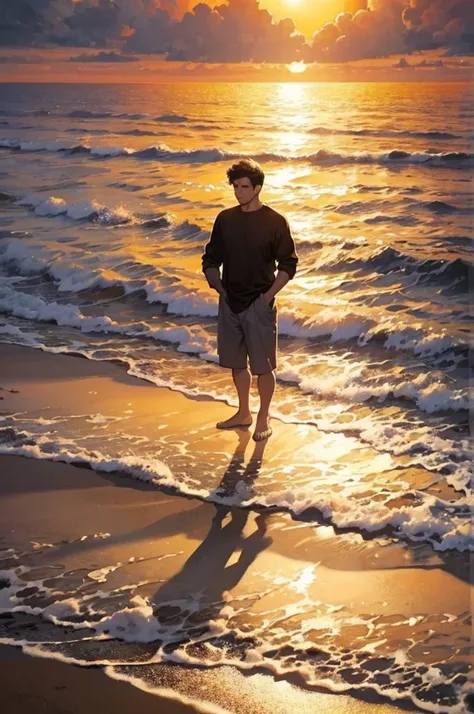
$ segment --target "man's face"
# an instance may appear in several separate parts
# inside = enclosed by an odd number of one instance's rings
[[[253,187],[251,182],[249,178],[244,177],[237,179],[233,182],[234,193],[236,198],[240,205],[248,203],[257,196],[262,186]]]

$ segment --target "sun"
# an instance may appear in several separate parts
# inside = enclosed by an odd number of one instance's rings
[[[297,74],[303,73],[307,70],[307,66],[303,61],[297,62],[295,61],[287,65],[288,70],[292,73]]]

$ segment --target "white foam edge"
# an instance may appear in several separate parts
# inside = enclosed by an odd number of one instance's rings
[[[255,504],[276,508],[298,515],[310,508],[315,508],[334,525],[344,528],[353,528],[373,533],[382,530],[387,526],[398,528],[397,538],[402,537],[410,541],[431,543],[435,551],[455,550],[460,551],[474,551],[474,542],[470,534],[470,523],[467,515],[464,522],[451,521],[448,525],[442,517],[431,515],[426,519],[431,505],[437,504],[434,496],[427,497],[422,504],[415,506],[403,506],[393,509],[386,508],[385,504],[372,501],[370,505],[361,503],[355,511],[347,508],[352,499],[339,494],[330,494],[329,498],[299,490],[295,493],[290,490],[274,491],[261,497],[249,497],[245,488],[231,496],[220,496],[216,491],[193,487],[176,480],[168,466],[159,460],[149,461],[140,457],[125,457],[121,460],[91,459],[86,452],[43,452],[39,443],[33,445],[18,446],[0,445],[0,453],[65,463],[87,463],[93,470],[107,472],[122,472],[133,478],[154,484],[159,488],[166,487],[171,488],[180,494],[223,505],[249,508]],[[361,508],[365,514],[361,519]],[[441,536],[441,543],[436,539]],[[161,470],[156,470],[157,464]]]
[[[372,446],[379,444],[381,436],[385,438],[386,425],[379,426],[372,424],[365,418],[345,424],[339,425],[333,422],[327,424],[325,418],[305,421],[295,420],[280,412],[272,410],[271,417],[285,424],[303,424],[317,427],[319,431],[326,433],[343,433],[348,427],[352,433],[357,428],[361,441]],[[135,360],[118,357],[130,376],[149,382],[160,388],[169,389],[190,398],[196,397],[197,392],[193,388],[186,389],[171,382],[167,382],[156,375],[150,375],[138,368]],[[71,351],[93,361],[108,362],[107,358],[98,358],[79,348],[74,349],[65,347],[49,347],[41,343],[28,343],[12,340],[9,344],[16,344],[42,350],[47,353],[68,355]],[[430,463],[430,457],[436,462],[437,454],[429,452],[426,456],[415,456],[406,466],[421,466],[431,472],[438,472],[443,463]],[[386,444],[386,451],[397,456],[410,453],[410,451],[418,442],[400,443],[396,440]],[[465,467],[461,465],[457,470],[461,470],[461,478],[457,477],[456,473],[449,475],[449,483],[456,491],[466,493],[465,486],[466,475],[464,473]],[[225,396],[211,390],[199,393],[217,401],[233,406],[237,406],[237,402],[233,397]],[[436,436],[437,442],[444,452],[452,446],[448,440]],[[251,407],[251,411],[256,412],[258,407]],[[215,361],[215,355],[211,355],[212,359],[206,361]]]

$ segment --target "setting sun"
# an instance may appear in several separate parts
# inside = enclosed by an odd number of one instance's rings
[[[307,65],[302,61],[300,62],[293,62],[288,65],[287,66],[290,72],[296,74],[303,73],[307,70]]]

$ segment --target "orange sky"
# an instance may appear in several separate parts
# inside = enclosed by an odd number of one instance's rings
[[[334,20],[337,14],[344,10],[344,0],[260,0],[260,7],[268,9],[277,20],[283,17],[289,16],[293,18],[298,30],[309,37],[325,23]],[[207,0],[210,5],[214,4],[211,0]]]
[[[316,63],[307,67],[304,73],[293,74],[286,65],[244,63],[212,64],[188,62],[166,62],[162,58],[149,55],[139,56],[137,61],[126,63],[72,63],[68,60],[72,55],[85,54],[97,54],[97,50],[90,48],[72,48],[57,47],[48,49],[26,48],[10,48],[0,53],[0,57],[6,57],[8,61],[0,62],[0,82],[55,82],[148,83],[168,81],[175,82],[189,81],[270,82],[383,81],[393,81],[410,82],[415,81],[470,82],[474,65],[472,58],[462,57],[442,58],[442,50],[430,50],[407,58],[403,55],[395,55],[385,58],[366,60],[340,64]],[[441,57],[443,66],[434,65]],[[400,57],[405,59],[405,65],[400,66]]]

